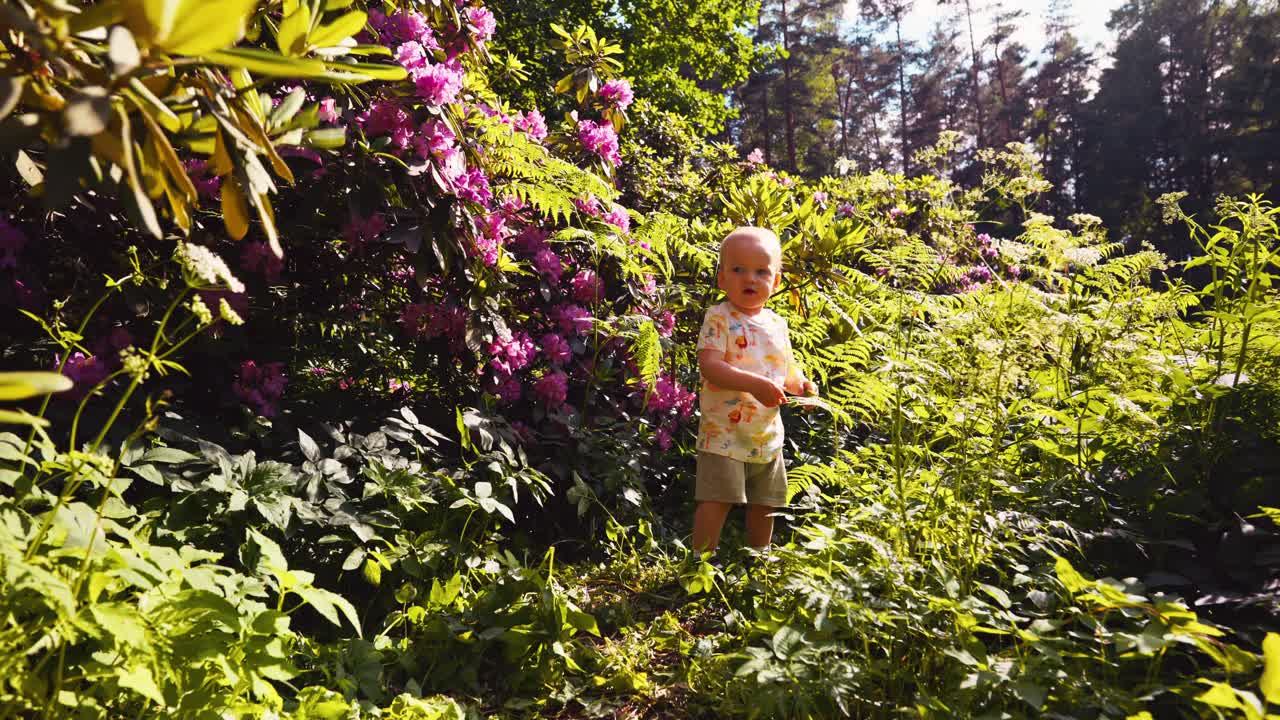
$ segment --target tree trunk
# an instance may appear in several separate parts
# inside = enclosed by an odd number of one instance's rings
[[[908,172],[908,147],[906,113],[907,93],[905,77],[905,56],[903,46],[901,29],[902,7],[894,6],[893,11],[897,40],[898,69],[899,81],[900,138],[902,162],[902,171],[905,176]]]
[[[797,172],[795,138],[795,120],[793,104],[790,34],[787,0],[781,0],[781,30],[783,42],[783,46],[786,56],[783,61],[784,89],[783,105],[788,166],[789,171]]]
[[[984,111],[981,97],[980,74],[980,60],[973,25],[973,19],[970,0],[965,0],[965,5],[972,59],[972,79],[973,101],[976,115],[977,131],[977,147],[982,149],[986,144]]]

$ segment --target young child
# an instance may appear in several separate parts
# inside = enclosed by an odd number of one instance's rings
[[[749,547],[764,551],[771,543],[774,509],[785,505],[787,484],[782,452],[783,427],[778,406],[786,402],[786,394],[814,395],[818,387],[803,375],[793,359],[786,321],[763,306],[779,285],[782,256],[779,238],[766,228],[740,227],[729,233],[721,243],[718,284],[728,300],[707,310],[697,346],[701,381],[693,546],[700,553],[715,551],[726,516],[734,504],[747,504],[746,534]]]

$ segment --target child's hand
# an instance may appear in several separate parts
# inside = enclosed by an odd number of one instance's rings
[[[782,384],[764,377],[760,377],[750,392],[761,404],[767,407],[775,407],[786,402],[786,395]]]
[[[806,379],[801,385],[799,394],[806,397],[818,396],[818,386],[812,381]]]

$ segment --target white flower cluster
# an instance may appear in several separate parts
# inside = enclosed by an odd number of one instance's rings
[[[1089,228],[1103,224],[1101,218],[1095,215],[1087,213],[1076,213],[1069,216],[1068,219],[1074,225],[1081,228]]]
[[[211,311],[205,303],[200,295],[197,294],[192,297],[188,306],[191,311],[196,317],[200,327],[204,327],[213,323],[213,316]]]
[[[245,291],[245,285],[234,276],[225,262],[214,253],[205,247],[188,243],[179,243],[175,257],[192,277],[197,278],[209,286],[225,285],[231,292],[240,293]]]
[[[1096,265],[1100,260],[1102,256],[1101,251],[1096,248],[1090,247],[1078,247],[1076,248],[1068,248],[1063,251],[1063,256],[1071,265],[1081,267],[1091,267]]]
[[[120,350],[120,358],[122,366],[126,373],[135,378],[140,382],[145,381],[149,375],[150,361],[148,354],[140,351],[135,347],[130,346]]]

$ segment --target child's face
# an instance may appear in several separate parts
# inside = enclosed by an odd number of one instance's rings
[[[753,236],[740,235],[729,238],[722,247],[720,269],[718,275],[718,285],[727,295],[729,300],[736,308],[753,315],[760,310],[779,285],[781,277],[780,272],[781,258],[778,246]]]

